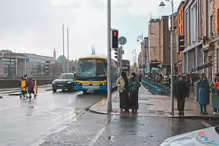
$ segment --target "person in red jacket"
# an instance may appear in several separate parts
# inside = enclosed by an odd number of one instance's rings
[[[28,81],[27,85],[30,101],[32,97],[32,94],[34,94],[34,98],[36,98],[36,93],[35,95],[34,89],[35,85],[33,80],[31,79],[33,78],[29,78]]]

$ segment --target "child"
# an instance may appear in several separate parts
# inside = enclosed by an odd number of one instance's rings
[[[35,85],[35,98],[36,98],[38,91],[38,86],[36,81],[36,79],[34,83]]]
[[[21,89],[21,93],[20,98],[22,98],[22,95],[24,99],[25,97],[25,96],[27,93],[27,83],[25,79],[23,78],[25,77],[21,77],[20,85]]]

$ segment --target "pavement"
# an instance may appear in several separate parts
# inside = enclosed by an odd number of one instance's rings
[[[182,118],[218,118],[219,120],[219,115],[213,115],[213,110],[209,105],[207,109],[209,114],[208,115],[204,115],[200,114],[199,105],[193,100],[189,98],[186,99],[185,108],[185,114],[184,116],[180,116],[178,115],[177,104],[176,100],[174,100],[174,114],[172,117],[171,110],[171,98],[168,96],[158,95],[154,95],[145,88],[142,85],[139,91],[139,105],[138,116],[146,117],[150,116],[155,117],[161,117]],[[94,105],[88,109],[92,112],[102,114],[107,114],[107,103],[105,98]],[[112,98],[112,110],[111,115],[120,115],[119,102],[119,95],[117,92]]]
[[[96,103],[106,96],[101,94],[88,95],[84,95],[80,92],[60,92],[54,93],[51,91],[46,91],[44,90],[38,94],[37,99],[31,101],[24,99],[20,100],[20,96],[9,96],[5,95],[0,101],[0,120],[1,118],[0,131],[1,134],[0,139],[0,146],[29,146],[32,144],[36,143],[48,135],[58,130],[66,127],[70,123],[77,120],[77,116],[78,117],[92,105]]]
[[[58,132],[52,134],[44,138],[41,142],[40,146],[158,146],[168,137],[189,132],[200,129],[205,128],[209,126],[206,121],[199,120],[195,119],[180,119],[176,118],[154,117],[150,117],[128,116],[123,114],[119,115],[114,115],[98,114],[87,112],[85,112],[78,120],[71,123],[64,129]],[[215,125],[219,123],[219,121],[215,122]]]
[[[0,128],[0,145],[3,146],[78,146],[131,146],[135,145],[142,146],[155,146],[160,144],[165,139],[171,136],[204,128],[214,126],[219,124],[219,120],[194,119],[190,118],[186,119],[182,118],[168,118],[165,116],[140,116],[136,114],[128,114],[124,113],[108,115],[109,114],[98,114],[89,112],[90,107],[91,107],[100,101],[104,104],[107,95],[98,93],[87,94],[83,94],[80,92],[60,92],[54,93],[51,91],[42,90],[38,95],[36,100],[33,99],[30,103],[28,100],[20,100],[19,96],[6,96],[0,100],[0,117],[1,121]],[[140,100],[149,101],[145,100],[151,96],[150,92],[141,87],[140,94]],[[113,97],[118,97],[117,96],[118,92],[113,92]],[[147,93],[148,95],[146,99],[143,93]],[[140,104],[140,108],[142,108],[144,104]],[[114,98],[113,101],[119,102]],[[115,105],[113,110],[116,110]]]

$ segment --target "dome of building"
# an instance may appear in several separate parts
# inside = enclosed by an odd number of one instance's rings
[[[63,62],[63,60],[67,60],[65,56],[61,55],[60,55],[57,60],[59,62]]]

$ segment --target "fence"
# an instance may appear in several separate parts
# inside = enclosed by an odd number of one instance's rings
[[[155,94],[164,95],[169,95],[170,91],[169,93],[170,88],[168,84],[163,84],[154,82],[153,79],[145,78],[142,80],[142,85],[147,88]]]

